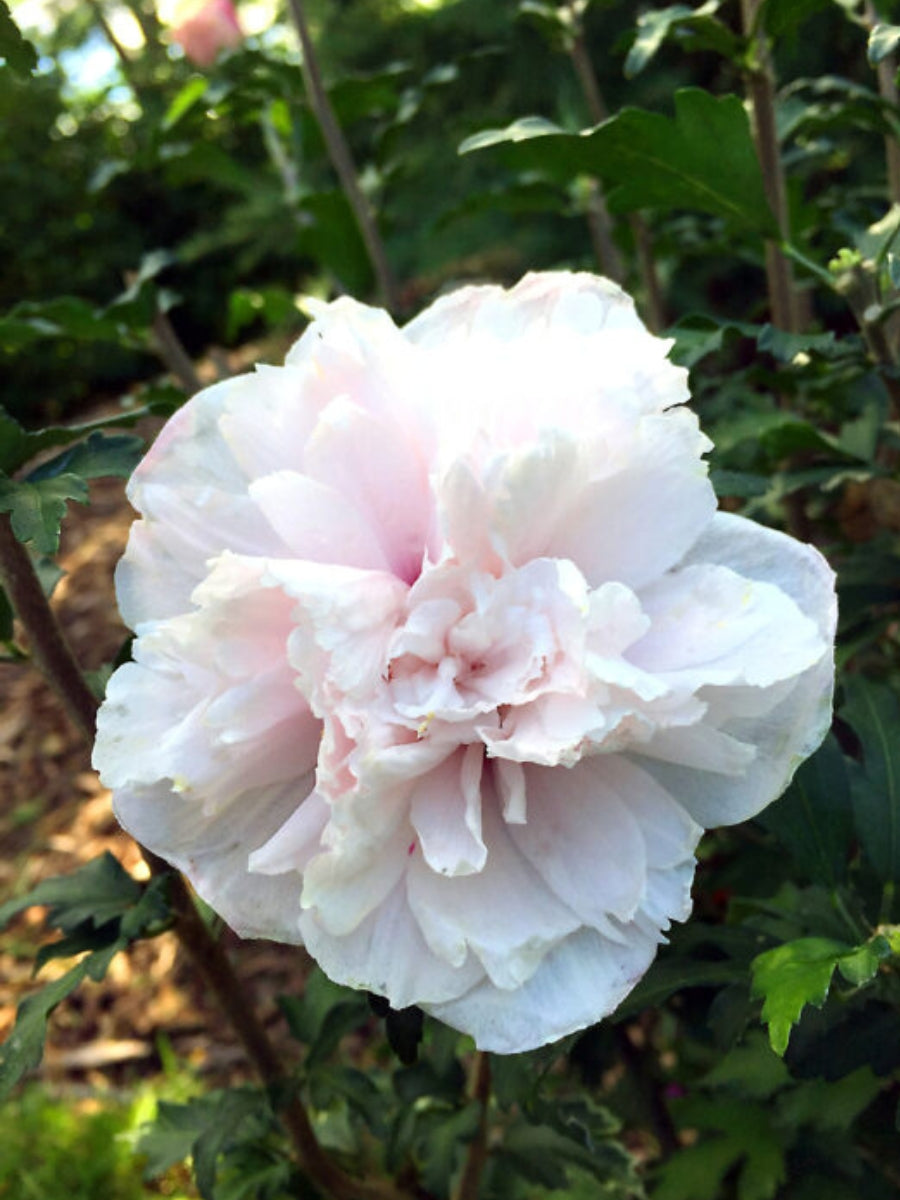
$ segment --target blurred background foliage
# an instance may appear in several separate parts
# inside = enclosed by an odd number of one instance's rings
[[[746,122],[754,40],[741,37],[738,0],[666,7],[620,0],[559,4],[528,0],[309,0],[309,14],[326,84],[398,281],[397,318],[409,316],[443,288],[465,281],[511,282],[531,268],[616,266],[646,318],[675,338],[674,357],[691,369],[694,403],[716,444],[710,464],[723,505],[817,542],[838,570],[841,599],[838,710],[834,733],[778,802],[752,823],[705,838],[695,892],[696,912],[613,1019],[542,1054],[499,1061],[494,1071],[500,1141],[484,1174],[483,1197],[652,1195],[657,1200],[882,1200],[900,1195],[897,1130],[900,1095],[900,482],[898,331],[900,196],[895,79],[900,2],[767,0],[756,6],[771,44],[777,129],[797,312],[778,328],[767,278],[768,217]],[[253,341],[256,354],[275,361],[303,326],[302,293],[378,296],[372,265],[305,94],[293,32],[277,2],[254,24],[246,1],[247,39],[201,70],[172,44],[151,0],[22,1],[11,12],[39,52],[36,72],[0,68],[0,403],[27,428],[82,417],[157,377],[166,322],[191,358]],[[361,1072],[340,1063],[339,1038],[371,1020],[366,1002],[314,975],[305,996],[284,1002],[291,1033],[303,1049],[302,1084],[328,1144],[352,1161],[382,1146],[385,1170],[417,1179],[431,1196],[446,1196],[474,1127],[458,1039],[426,1021],[423,1061],[401,1043],[399,1067],[382,1045]],[[194,1097],[162,1109],[141,1147],[159,1172],[193,1152],[204,1196],[281,1195],[294,1183],[260,1093]],[[76,475],[127,474],[141,450],[132,437],[85,442],[23,476],[33,455],[73,440],[60,429],[34,434],[0,424],[0,498],[19,536],[42,555],[53,554],[67,498],[84,499]],[[685,164],[680,180],[653,174],[652,139]],[[5,1058],[0,1078],[19,1078],[40,1056],[41,1026],[23,1059]],[[58,928],[81,937],[63,904]],[[254,1193],[248,1163],[266,1182]]]

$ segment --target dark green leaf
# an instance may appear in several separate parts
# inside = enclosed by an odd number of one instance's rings
[[[770,36],[776,39],[784,37],[796,31],[805,20],[819,10],[830,6],[832,0],[765,0],[760,10],[763,27]]]
[[[682,1148],[664,1166],[659,1184],[653,1191],[654,1200],[719,1200],[725,1174],[737,1166],[736,1200],[772,1200],[786,1177],[785,1149],[780,1131],[774,1127],[769,1108],[743,1099],[730,1102],[720,1095],[710,1100],[698,1097],[677,1102],[678,1121],[682,1126],[712,1131],[716,1136],[702,1138],[697,1144]]]
[[[886,58],[895,53],[900,42],[900,26],[884,24],[876,24],[872,29],[869,36],[867,50],[867,57],[870,65],[874,67]]]
[[[279,1004],[285,1016],[292,1036],[307,1046],[307,1066],[311,1068],[331,1055],[344,1035],[364,1024],[369,1018],[368,1005],[364,994],[333,983],[319,970],[314,970],[307,976],[303,997],[285,996],[279,998]]]
[[[26,998],[19,1006],[14,1027],[0,1049],[0,1100],[4,1100],[18,1081],[40,1063],[43,1053],[48,1019],[55,1007],[78,987],[87,974],[88,960],[87,956],[59,978]]]
[[[68,500],[75,500],[84,504],[88,499],[88,490],[85,481],[71,473],[32,483],[26,480],[16,481],[0,477],[0,512],[9,512],[13,531],[18,540],[24,543],[30,542],[38,554],[53,555],[58,550],[61,524],[66,512]]]
[[[121,413],[95,421],[69,426],[51,426],[35,431],[28,431],[0,407],[0,472],[12,474],[40,452],[54,447],[70,445],[96,430],[110,426],[133,425],[142,415],[146,415],[146,409]],[[151,388],[148,394],[148,407],[156,391]],[[184,399],[183,393],[178,393],[182,403]],[[168,389],[158,389],[167,395]]]
[[[712,50],[730,59],[736,59],[741,49],[741,41],[728,27],[714,16],[721,5],[721,0],[708,0],[696,9],[680,4],[643,13],[638,19],[636,38],[624,63],[624,75],[629,78],[636,76],[650,61],[668,37],[684,35],[690,48]]]
[[[853,809],[844,757],[834,737],[830,734],[819,750],[799,768],[788,790],[756,818],[789,850],[796,863],[810,880],[832,886],[844,882],[853,838]]]
[[[69,473],[87,479],[108,476],[128,478],[143,455],[146,446],[142,438],[126,435],[110,435],[94,432],[84,441],[77,443],[53,458],[43,463],[26,477],[29,482],[36,482]]]
[[[0,56],[14,73],[22,77],[28,77],[37,65],[38,57],[34,46],[25,39],[12,19],[9,6],[6,0],[0,0]]]
[[[468,139],[460,148],[461,153],[496,145],[507,161],[520,169],[545,170],[559,178],[570,179],[580,174],[594,174],[616,189],[608,198],[617,211],[651,208],[668,212],[678,208],[694,209],[722,217],[734,228],[764,236],[778,237],[777,226],[769,208],[744,106],[736,95],[716,97],[703,89],[687,88],[675,93],[675,119],[630,107],[583,135],[563,133],[536,117],[517,122],[505,130],[487,132]]]
[[[121,916],[141,899],[142,888],[108,851],[101,856],[92,860],[70,875],[45,880],[25,895],[10,901],[0,907],[0,928],[25,908],[35,905],[48,905],[48,923],[59,928],[64,932],[70,932],[84,922],[97,929],[108,921]]]
[[[900,721],[900,706],[892,690],[885,685],[867,680],[859,676],[847,676],[844,685],[846,700],[840,711],[842,718],[850,724],[860,741],[862,752],[862,765],[851,764],[851,781],[856,829],[867,861],[883,884],[900,881]]]

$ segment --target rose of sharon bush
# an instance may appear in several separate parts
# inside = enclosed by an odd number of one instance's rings
[[[441,299],[400,331],[386,314],[345,299],[321,307],[282,368],[267,367],[202,391],[171,419],[129,484],[138,520],[116,578],[122,614],[137,635],[133,662],[114,673],[101,714],[95,760],[124,827],[187,874],[202,897],[240,934],[304,944],[333,980],[385,995],[396,1008],[417,1004],[493,1051],[518,1052],[558,1038],[611,1012],[648,968],[670,922],[688,917],[695,847],[703,827],[743,821],[776,797],[829,724],[835,608],[832,573],[816,550],[734,515],[718,514],[702,455],[711,446],[686,408],[686,373],[665,359],[670,343],[649,335],[619,288],[589,275],[532,274],[511,290],[470,286]]]

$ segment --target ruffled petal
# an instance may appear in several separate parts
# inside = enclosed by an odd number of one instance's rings
[[[479,959],[495,986],[515,990],[534,972],[551,947],[578,927],[579,918],[558,899],[512,843],[507,828],[496,811],[496,801],[483,792],[483,836],[488,852],[484,869],[473,875],[450,877],[435,873],[417,853],[409,858],[408,891],[410,907],[432,952],[456,967],[463,964],[470,952]]]
[[[427,1005],[432,1016],[473,1037],[479,1049],[505,1054],[526,1052],[586,1027],[611,1014],[644,974],[656,955],[658,941],[634,927],[626,943],[614,942],[591,928],[582,928],[554,946],[527,980],[512,992],[500,988],[487,979],[456,1000]]]

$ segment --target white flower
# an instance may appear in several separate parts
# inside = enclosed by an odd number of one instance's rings
[[[385,995],[396,1008],[417,1003],[493,1051],[520,1052],[581,1028],[612,1012],[648,967],[670,922],[688,917],[695,847],[703,827],[743,821],[772,801],[825,734],[831,710],[834,577],[816,550],[736,516],[718,514],[702,455],[710,446],[688,409],[685,372],[666,361],[669,344],[648,334],[620,289],[591,275],[532,274],[514,288],[468,287],[438,301],[402,331],[383,313],[343,299],[323,307],[280,369],[268,367],[202,391],[171,420],[131,480],[129,498],[141,514],[116,577],[122,613],[137,634],[133,662],[115,672],[101,713],[95,761],[127,830],[187,874],[201,895],[242,935],[304,943],[332,979]]]

